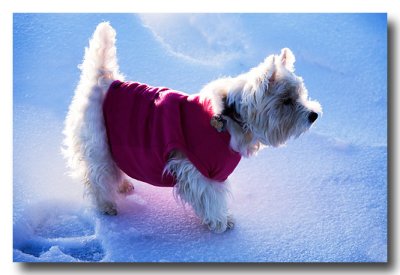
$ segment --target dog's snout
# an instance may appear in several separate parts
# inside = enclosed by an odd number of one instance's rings
[[[308,116],[308,121],[309,119],[310,123],[312,123],[318,118],[318,114],[312,111],[311,111]]]

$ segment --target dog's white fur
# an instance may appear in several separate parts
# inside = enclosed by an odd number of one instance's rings
[[[312,125],[309,118],[310,112],[321,113],[321,107],[318,102],[308,100],[308,94],[301,78],[294,74],[294,56],[290,50],[286,48],[278,55],[271,55],[263,62],[248,72],[235,77],[220,78],[206,85],[200,93],[202,99],[210,98],[216,114],[221,114],[224,108],[223,97],[227,103],[234,106],[242,121],[242,126],[226,115],[227,129],[231,136],[230,147],[245,157],[253,155],[264,146],[278,146],[283,144],[291,137],[297,137]],[[116,201],[121,192],[130,192],[133,188],[115,163],[110,153],[104,123],[102,108],[103,100],[110,84],[117,79],[123,81],[124,77],[119,71],[116,54],[115,39],[116,33],[109,23],[103,22],[96,28],[88,48],[86,48],[84,60],[81,66],[81,77],[69,110],[65,123],[64,135],[65,135],[63,152],[73,176],[83,179],[89,193],[100,210],[111,215],[117,214]],[[208,225],[210,229],[216,232],[222,232],[234,225],[227,206],[229,192],[227,183],[221,184],[204,177],[181,152],[171,152],[171,157],[163,172],[173,174],[176,179],[174,194],[184,202],[190,205],[203,223]]]

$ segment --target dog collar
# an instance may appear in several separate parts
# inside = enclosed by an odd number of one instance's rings
[[[237,112],[235,106],[234,108],[234,104],[229,105],[226,101],[226,97],[223,99],[224,103],[224,109],[222,113],[222,115],[223,115],[230,118],[242,128],[243,128],[244,124],[244,123],[239,113]]]

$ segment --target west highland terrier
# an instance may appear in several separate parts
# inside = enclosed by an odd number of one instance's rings
[[[83,180],[88,192],[99,210],[110,215],[117,215],[117,198],[122,194],[131,194],[133,187],[127,176],[157,186],[173,187],[175,196],[191,206],[202,222],[215,232],[223,232],[234,224],[227,205],[228,186],[225,182],[238,164],[242,156],[247,157],[252,156],[263,147],[270,146],[276,147],[282,145],[291,137],[297,137],[310,128],[321,112],[320,103],[310,100],[302,79],[294,74],[295,57],[288,48],[282,49],[280,55],[270,55],[260,64],[248,72],[235,77],[225,77],[208,83],[198,94],[190,95],[167,88],[159,88],[136,82],[125,82],[117,64],[115,30],[107,23],[100,23],[96,29],[91,39],[81,66],[81,76],[65,122],[65,136],[63,152],[73,175]]]

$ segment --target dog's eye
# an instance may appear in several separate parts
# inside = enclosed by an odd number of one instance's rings
[[[292,104],[292,100],[290,99],[286,99],[283,101],[283,105],[287,105],[285,106],[290,105]]]

